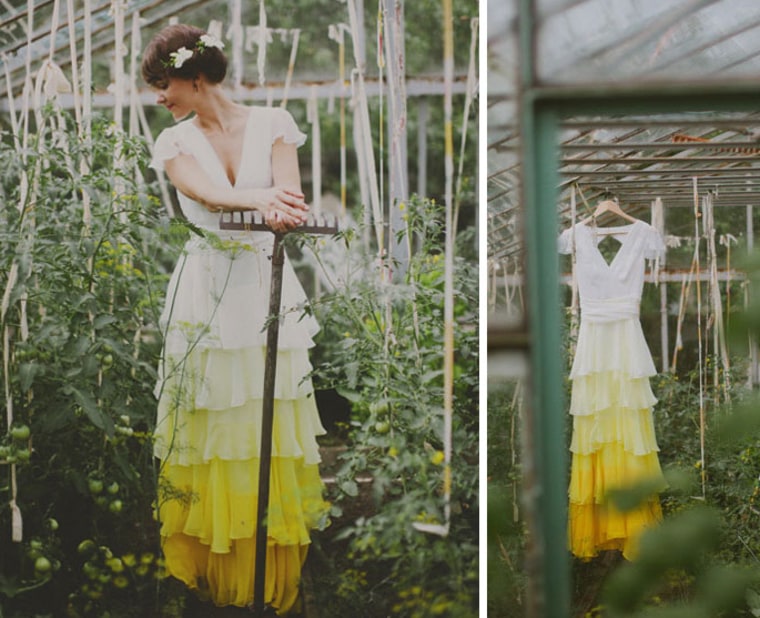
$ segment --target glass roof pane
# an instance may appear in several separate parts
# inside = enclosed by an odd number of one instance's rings
[[[649,80],[696,80],[747,77],[756,77],[760,70],[760,2],[752,0],[616,0],[540,0],[538,4],[536,61],[539,78],[547,83],[618,82],[634,79]]]

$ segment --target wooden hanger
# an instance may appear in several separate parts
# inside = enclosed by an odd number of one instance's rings
[[[596,218],[606,212],[610,212],[619,216],[633,223],[640,221],[623,211],[616,200],[610,199],[605,199],[599,202],[593,214],[581,221],[582,224],[586,224],[591,220],[596,226]],[[605,227],[597,227],[597,233],[615,233],[614,228],[608,232],[605,232]]]

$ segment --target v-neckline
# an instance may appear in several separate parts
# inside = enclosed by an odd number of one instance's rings
[[[619,240],[620,245],[612,258],[609,262],[607,261],[599,248],[599,242],[594,236],[592,228],[588,228],[591,236],[592,245],[597,255],[607,268],[611,270],[614,265],[625,248],[627,240],[629,239],[632,231],[639,221],[636,221],[629,224],[618,226],[613,226],[602,228],[600,229],[611,230],[620,230],[621,233],[625,231],[625,232]]]
[[[200,127],[195,122],[193,118],[190,123],[206,143],[220,168],[223,176],[232,188],[236,187],[242,171],[244,159],[246,153],[247,135],[252,115],[252,108],[249,108],[243,129],[243,139],[240,150],[240,156],[235,173],[234,180],[230,180],[223,162],[216,149]]]

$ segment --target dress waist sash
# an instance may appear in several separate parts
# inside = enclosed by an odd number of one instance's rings
[[[618,298],[600,299],[588,299],[581,301],[581,316],[583,320],[591,322],[609,322],[623,319],[634,318],[638,318],[639,314],[640,299],[633,297],[616,297]]]

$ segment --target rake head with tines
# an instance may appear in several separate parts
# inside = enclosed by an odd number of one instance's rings
[[[258,211],[223,212],[220,217],[220,229],[227,230],[256,231],[273,231],[266,223],[262,213]],[[331,216],[317,216],[309,215],[304,223],[289,231],[312,234],[334,234],[339,231],[337,217]]]

